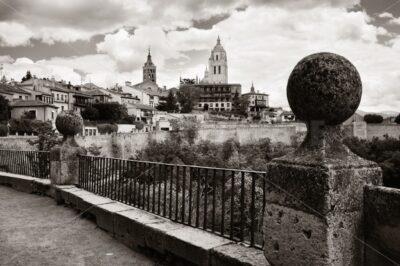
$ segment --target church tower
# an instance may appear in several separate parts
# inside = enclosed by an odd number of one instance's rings
[[[143,67],[143,81],[152,81],[156,83],[156,66],[153,64],[150,51],[150,49],[149,47],[147,59]]]
[[[208,69],[208,73],[207,77],[204,78],[204,82],[207,83],[224,83],[222,84],[228,83],[228,72],[227,57],[226,52],[222,45],[221,44],[220,38],[218,35],[217,43],[212,50],[211,53],[209,60]]]

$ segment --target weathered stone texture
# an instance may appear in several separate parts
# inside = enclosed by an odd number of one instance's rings
[[[360,102],[362,93],[362,83],[357,69],[345,58],[339,55],[330,53],[320,53],[310,55],[301,60],[295,67],[290,75],[287,87],[287,95],[290,106],[298,119],[306,121],[315,120],[324,121],[326,124],[331,125],[342,123],[355,112]]]
[[[365,248],[365,266],[386,265],[390,266],[398,265],[400,261],[400,190],[396,189],[377,186],[369,186],[365,188],[365,240],[367,244]]]
[[[343,134],[340,124],[354,113],[360,102],[362,90],[360,77],[354,66],[346,59],[338,55],[326,53],[321,53],[308,56],[299,62],[294,69],[289,79],[287,89],[289,103],[297,118],[304,120],[307,125],[307,135],[300,147],[294,152],[271,162],[268,168],[266,192],[266,204],[264,216],[264,250],[266,258],[274,265],[363,265],[363,189],[367,184],[380,185],[382,181],[381,169],[374,163],[360,158],[351,152],[342,142]]]

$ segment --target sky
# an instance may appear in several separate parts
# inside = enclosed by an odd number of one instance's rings
[[[94,0],[90,1],[72,0],[0,0],[0,61],[4,67],[4,73],[8,79],[20,80],[27,70],[39,77],[54,77],[58,80],[65,80],[75,84],[90,82],[106,87],[126,82],[139,83],[142,79],[142,68],[150,46],[153,60],[157,67],[157,81],[160,86],[174,87],[179,85],[179,78],[202,78],[210,53],[219,35],[228,57],[229,83],[242,83],[242,92],[249,92],[252,81],[257,91],[270,94],[270,105],[287,107],[286,90],[287,81],[291,71],[299,60],[310,54],[318,52],[333,52],[345,56],[354,64],[360,73],[363,84],[363,94],[360,109],[370,112],[391,111],[400,111],[400,0],[217,0]]]

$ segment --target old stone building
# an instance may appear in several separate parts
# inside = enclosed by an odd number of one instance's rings
[[[197,98],[197,104],[196,108],[201,110],[221,112],[222,111],[231,111],[233,99],[236,94],[241,95],[241,84],[228,83],[228,71],[227,54],[218,36],[217,42],[213,49],[211,50],[211,54],[205,71],[204,78],[199,81],[197,78],[193,80],[181,79],[180,90],[193,91]]]

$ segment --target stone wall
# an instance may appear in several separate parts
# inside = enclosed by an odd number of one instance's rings
[[[243,125],[215,127],[212,126],[200,128],[198,137],[196,141],[204,140],[208,140],[214,143],[220,144],[230,138],[235,138],[242,144],[248,144],[263,138],[269,138],[274,142],[282,142],[290,145],[292,136],[296,135],[296,130],[297,126],[293,125],[252,125]],[[76,139],[79,145],[88,149],[97,147],[101,147],[100,151],[102,156],[113,157],[128,158],[137,152],[147,147],[148,143],[153,140],[159,142],[164,141],[171,132],[165,131],[154,131],[152,132],[133,133],[123,134],[89,136],[77,136]],[[7,149],[16,149],[31,150],[34,148],[28,144],[26,140],[33,137],[18,136],[0,137],[0,148]]]
[[[355,122],[349,125],[345,125],[347,135],[354,136],[355,136],[362,139],[366,139],[370,140],[375,137],[382,138],[386,135],[391,136],[389,137],[399,138],[400,136],[400,125],[394,124],[368,124],[362,121],[363,122]]]
[[[400,125],[394,124],[393,125],[389,124],[379,124],[375,125],[371,124],[367,124],[367,138],[369,139],[373,139],[371,138],[376,137],[381,138],[386,134],[391,137],[399,138],[400,136]]]
[[[392,262],[400,263],[400,190],[396,189],[377,186],[373,187],[366,187],[364,196],[365,200],[364,204],[365,208],[365,241],[368,245],[365,245],[365,265],[369,266],[382,265],[399,265]]]

